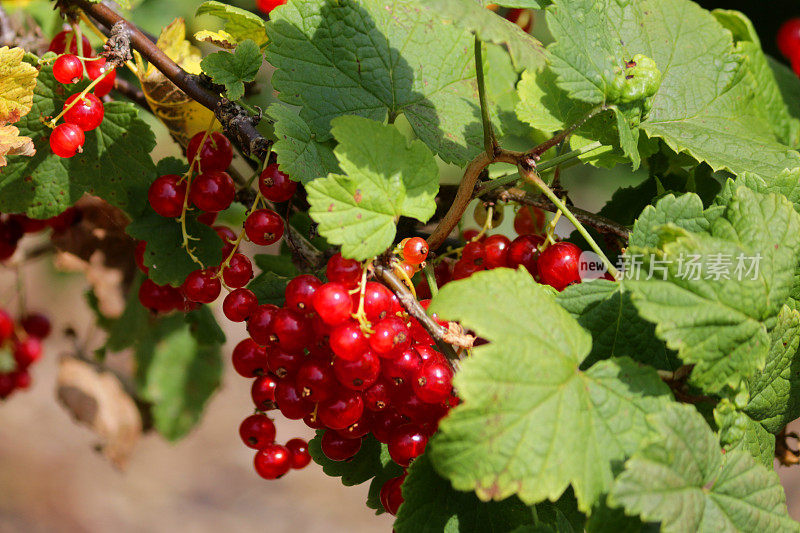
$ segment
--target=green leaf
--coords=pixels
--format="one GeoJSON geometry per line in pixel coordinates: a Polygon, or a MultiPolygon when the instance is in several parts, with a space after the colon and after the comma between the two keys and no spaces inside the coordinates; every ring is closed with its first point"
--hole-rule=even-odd
{"type": "Polygon", "coordinates": [[[441,21],[439,13],[426,4],[413,0],[399,0],[388,4],[377,0],[322,2],[311,0],[294,0],[273,11],[266,30],[271,40],[266,49],[266,58],[276,69],[271,82],[284,102],[303,107],[300,114],[320,143],[330,140],[330,121],[340,115],[355,114],[378,121],[404,114],[417,136],[446,162],[466,162],[482,149],[482,130],[475,80],[473,38],[459,28],[441,21]]]}
{"type": "Polygon", "coordinates": [[[255,263],[262,271],[274,273],[280,276],[292,278],[300,274],[299,270],[293,265],[290,255],[277,255],[259,254],[252,257],[255,263]]]}
{"type": "Polygon", "coordinates": [[[768,56],[767,61],[772,71],[783,101],[786,105],[791,116],[795,118],[800,118],[800,81],[792,69],[780,61],[768,56]]]}
{"type": "Polygon", "coordinates": [[[764,364],[769,344],[767,325],[777,314],[789,294],[800,245],[800,218],[785,198],[774,195],[761,195],[743,187],[737,190],[724,215],[713,224],[711,235],[690,232],[673,225],[662,227],[660,248],[631,249],[631,257],[639,256],[643,263],[638,280],[626,280],[624,284],[632,290],[634,303],[642,316],[657,325],[656,332],[685,363],[695,365],[691,377],[692,383],[708,392],[717,392],[727,384],[735,386],[741,378],[751,375],[764,364]],[[652,279],[644,279],[653,271],[652,279]]]}
{"type": "Polygon", "coordinates": [[[690,193],[677,197],[671,194],[662,197],[655,205],[646,207],[636,221],[629,238],[629,245],[642,248],[658,246],[659,237],[655,229],[667,223],[671,223],[690,232],[701,232],[709,230],[710,224],[704,213],[703,203],[699,196],[690,193]]]}
{"type": "Polygon", "coordinates": [[[660,521],[663,532],[710,533],[745,531],[798,531],[798,524],[787,516],[785,495],[775,472],[760,465],[747,452],[733,451],[722,455],[715,436],[700,414],[691,407],[684,405],[671,405],[662,412],[649,416],[653,427],[658,429],[660,435],[647,443],[625,464],[625,470],[615,481],[611,494],[611,504],[624,506],[628,514],[638,514],[646,521],[660,521]]]}
{"type": "Polygon", "coordinates": [[[449,481],[436,473],[427,454],[424,454],[413,461],[402,487],[404,502],[400,507],[394,526],[396,533],[423,533],[427,532],[464,533],[483,533],[489,531],[511,531],[517,527],[531,522],[533,518],[531,509],[523,504],[518,498],[512,497],[500,502],[481,502],[473,492],[460,492],[453,489],[449,481]]]}
{"type": "Polygon", "coordinates": [[[759,422],[771,433],[778,433],[789,423],[800,416],[800,358],[797,353],[800,342],[800,313],[784,306],[778,316],[777,324],[770,332],[770,347],[764,369],[747,380],[750,399],[743,411],[753,419],[759,422]]]}
{"type": "MultiPolygon", "coordinates": [[[[180,222],[175,219],[163,217],[148,209],[144,214],[131,222],[125,231],[134,239],[146,241],[147,245],[144,257],[144,263],[149,269],[149,277],[156,283],[162,285],[169,284],[175,286],[182,284],[188,274],[202,267],[194,262],[182,245],[183,240],[180,222]]],[[[205,266],[219,265],[222,260],[222,242],[214,229],[197,221],[196,216],[188,215],[186,219],[186,231],[194,239],[189,241],[195,255],[205,266]]]]}
{"type": "Polygon", "coordinates": [[[206,56],[201,62],[202,71],[211,77],[213,82],[225,86],[226,90],[226,95],[229,100],[240,100],[244,95],[244,83],[254,81],[262,63],[261,52],[255,42],[249,39],[239,43],[234,52],[220,51],[206,56]]]}
{"type": "Polygon", "coordinates": [[[257,15],[249,11],[217,1],[207,1],[200,5],[197,10],[196,15],[209,14],[225,20],[224,30],[240,42],[249,39],[255,42],[259,47],[263,48],[266,44],[268,40],[266,33],[265,23],[263,19],[257,15]]]}
{"type": "Polygon", "coordinates": [[[33,157],[21,156],[8,156],[8,164],[0,174],[0,212],[23,213],[35,218],[46,218],[57,215],[73,204],[86,193],[96,195],[133,216],[146,206],[146,190],[156,176],[155,167],[149,154],[155,146],[155,138],[149,126],[138,117],[138,111],[133,104],[116,101],[104,104],[105,113],[103,122],[97,129],[87,132],[83,152],[67,159],[61,158],[53,154],[48,141],[51,131],[42,121],[42,117],[54,117],[60,112],[67,97],[85,88],[86,82],[77,84],[68,91],[52,77],[52,67],[42,67],[37,79],[32,110],[15,125],[20,131],[20,135],[32,137],[37,151],[33,157]]]}
{"type": "Polygon", "coordinates": [[[323,177],[330,173],[336,173],[341,172],[332,150],[327,144],[318,142],[306,122],[294,111],[285,105],[276,103],[267,108],[267,115],[275,121],[275,135],[277,140],[273,146],[281,170],[289,175],[291,179],[305,184],[317,178],[323,177]]]}
{"type": "Polygon", "coordinates": [[[138,275],[136,280],[132,283],[127,296],[125,308],[121,316],[112,323],[109,329],[109,335],[105,345],[108,350],[117,352],[134,346],[147,332],[152,325],[152,314],[139,302],[138,293],[143,277],[138,275]]]}
{"type": "Polygon", "coordinates": [[[632,303],[630,291],[626,291],[623,284],[602,279],[586,283],[572,285],[568,287],[556,297],[557,302],[573,315],[579,324],[592,334],[592,351],[582,363],[581,368],[587,368],[599,360],[617,357],[628,357],[661,370],[674,370],[681,366],[675,355],[655,334],[655,327],[640,317],[632,303]]]}
{"type": "Polygon", "coordinates": [[[334,150],[344,174],[316,180],[306,185],[310,207],[309,214],[319,225],[319,231],[330,243],[342,246],[342,254],[353,259],[366,260],[379,254],[391,245],[395,237],[397,220],[402,214],[425,222],[434,214],[436,206],[434,199],[438,189],[438,168],[432,155],[423,143],[417,140],[409,143],[394,126],[381,124],[361,117],[347,116],[333,120],[333,133],[340,144],[334,150]]]}
{"type": "Polygon", "coordinates": [[[741,411],[728,399],[722,399],[714,409],[714,419],[719,429],[719,440],[725,451],[741,450],[753,456],[760,464],[771,468],[773,464],[775,448],[775,436],[770,433],[760,424],[741,411]]]}
{"type": "Polygon", "coordinates": [[[192,334],[200,344],[206,345],[223,344],[226,342],[226,336],[220,327],[209,306],[205,305],[201,306],[185,315],[187,321],[190,326],[190,330],[192,334]]]}
{"type": "Polygon", "coordinates": [[[495,269],[443,286],[429,310],[446,319],[456,320],[490,342],[474,349],[472,357],[464,360],[453,382],[463,402],[440,422],[439,432],[428,445],[432,460],[439,473],[450,479],[457,490],[475,490],[479,498],[501,500],[515,493],[526,503],[557,499],[571,483],[582,511],[588,511],[613,480],[612,464],[632,453],[649,429],[644,417],[669,402],[669,392],[653,369],[639,366],[628,359],[601,361],[583,373],[578,366],[591,349],[590,335],[524,270],[495,269]],[[502,307],[486,304],[486,293],[505,303],[502,307]]]}
{"type": "Polygon", "coordinates": [[[152,403],[152,412],[154,425],[158,432],[170,441],[177,440],[186,435],[198,422],[208,400],[220,383],[222,371],[222,363],[219,345],[203,345],[193,336],[188,327],[183,326],[170,332],[156,343],[142,378],[140,391],[142,398],[152,403]]]}
{"type": "Polygon", "coordinates": [[[248,284],[247,288],[253,292],[260,304],[270,304],[282,306],[285,300],[285,289],[291,278],[280,275],[273,272],[264,272],[257,276],[248,284]]]}

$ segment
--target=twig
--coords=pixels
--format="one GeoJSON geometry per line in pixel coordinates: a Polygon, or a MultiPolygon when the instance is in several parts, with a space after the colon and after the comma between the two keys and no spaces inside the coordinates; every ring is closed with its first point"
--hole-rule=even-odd
{"type": "Polygon", "coordinates": [[[449,330],[441,325],[433,318],[428,315],[424,309],[403,282],[394,273],[391,267],[376,261],[373,265],[375,276],[395,294],[403,307],[412,317],[416,319],[435,340],[446,356],[452,360],[458,359],[452,346],[469,348],[474,344],[475,338],[470,335],[449,330]]]}
{"type": "Polygon", "coordinates": [[[609,108],[604,104],[596,107],[591,110],[579,120],[547,141],[533,148],[527,152],[527,156],[532,156],[536,158],[551,148],[559,144],[574,133],[578,129],[591,119],[604,112],[609,108]]]}
{"type": "Polygon", "coordinates": [[[150,108],[143,91],[133,84],[124,79],[119,76],[116,77],[114,85],[114,90],[118,92],[142,108],[142,109],[149,110],[150,108]]]}

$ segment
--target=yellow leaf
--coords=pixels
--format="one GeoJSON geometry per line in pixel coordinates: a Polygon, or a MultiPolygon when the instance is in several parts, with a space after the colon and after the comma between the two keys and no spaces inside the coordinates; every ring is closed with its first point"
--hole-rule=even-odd
{"type": "Polygon", "coordinates": [[[33,102],[33,92],[36,85],[36,79],[39,71],[34,67],[22,61],[25,51],[20,48],[1,47],[0,52],[0,124],[14,123],[24,116],[31,110],[33,102]]]}
{"type": "Polygon", "coordinates": [[[32,139],[29,137],[19,135],[19,131],[15,126],[7,125],[2,125],[0,128],[0,167],[7,165],[6,155],[16,155],[33,156],[36,152],[32,139]]]}
{"type": "MultiPolygon", "coordinates": [[[[184,147],[190,138],[197,133],[207,129],[213,117],[213,112],[190,98],[171,82],[151,64],[139,77],[143,91],[153,112],[184,147]]],[[[201,73],[200,63],[202,56],[200,50],[187,41],[185,23],[183,19],[179,18],[162,30],[156,45],[186,71],[192,74],[201,73]]]]}
{"type": "Polygon", "coordinates": [[[223,30],[216,31],[202,30],[195,33],[195,38],[196,40],[209,43],[225,49],[234,49],[237,44],[236,38],[223,30]]]}

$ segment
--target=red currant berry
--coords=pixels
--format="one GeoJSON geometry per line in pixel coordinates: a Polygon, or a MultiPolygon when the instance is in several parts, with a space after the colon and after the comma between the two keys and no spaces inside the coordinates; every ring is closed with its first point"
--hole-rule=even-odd
{"type": "Polygon", "coordinates": [[[19,369],[25,369],[40,358],[42,353],[42,347],[38,338],[30,337],[14,344],[13,356],[17,364],[19,369]]]}
{"type": "Polygon", "coordinates": [[[275,395],[275,401],[282,415],[291,420],[301,420],[314,410],[314,403],[304,398],[303,399],[300,389],[294,381],[284,379],[279,382],[276,388],[275,395]]]}
{"type": "Polygon", "coordinates": [[[422,237],[412,237],[404,241],[402,252],[404,261],[412,265],[418,265],[425,261],[427,257],[429,249],[427,242],[422,237]]]}
{"type": "MultiPolygon", "coordinates": [[[[88,93],[74,105],[67,110],[64,115],[65,122],[74,124],[85,132],[93,130],[99,126],[102,122],[104,117],[104,108],[102,103],[94,94],[88,93]]],[[[64,107],[65,111],[81,94],[72,94],[65,102],[64,107]]]]}
{"type": "Polygon", "coordinates": [[[237,236],[230,227],[222,226],[214,226],[213,228],[222,241],[223,242],[222,253],[222,257],[228,257],[234,249],[234,244],[237,240],[237,236]]]}
{"type": "Polygon", "coordinates": [[[306,426],[312,429],[324,429],[325,427],[321,422],[315,411],[310,414],[303,418],[303,422],[307,425],[306,426]]]}
{"type": "Polygon", "coordinates": [[[404,320],[396,316],[389,316],[375,323],[373,334],[369,338],[370,347],[379,356],[385,358],[392,358],[399,355],[400,351],[404,350],[410,346],[411,342],[411,333],[404,320]]]}
{"type": "Polygon", "coordinates": [[[791,59],[800,55],[800,18],[793,18],[785,21],[780,28],[777,34],[777,44],[780,51],[786,58],[791,59]]]}
{"type": "Polygon", "coordinates": [[[484,241],[473,241],[466,244],[462,252],[461,260],[479,265],[483,265],[485,254],[484,241]]]}
{"type": "Polygon", "coordinates": [[[73,206],[56,216],[46,220],[47,225],[52,228],[54,233],[59,233],[65,231],[81,220],[82,216],[82,212],[73,206]]]}
{"type": "Polygon", "coordinates": [[[38,233],[48,227],[46,219],[33,219],[21,214],[17,214],[13,215],[10,215],[9,220],[12,220],[19,225],[25,234],[32,233],[38,233]]]}
{"type": "Polygon", "coordinates": [[[364,406],[362,396],[357,392],[342,388],[338,389],[334,397],[319,403],[317,413],[322,423],[329,428],[339,430],[346,428],[360,419],[364,411],[364,406]]]}
{"type": "Polygon", "coordinates": [[[526,234],[518,237],[511,242],[508,249],[508,266],[515,269],[522,265],[536,279],[539,273],[538,262],[540,256],[538,247],[544,242],[544,238],[540,235],[526,234]]]}
{"type": "Polygon", "coordinates": [[[259,190],[264,197],[269,200],[277,203],[284,202],[290,199],[296,191],[297,183],[291,180],[287,174],[279,171],[277,164],[269,164],[261,174],[259,178],[259,190]]]}
{"type": "Polygon", "coordinates": [[[477,272],[484,270],[484,265],[468,261],[460,260],[454,264],[452,278],[455,280],[465,279],[477,272]]]}
{"type": "Polygon", "coordinates": [[[321,285],[314,294],[313,301],[313,307],[323,322],[331,326],[335,326],[343,323],[350,319],[352,311],[352,299],[345,285],[337,282],[332,282],[321,285]]]}
{"type": "Polygon", "coordinates": [[[276,341],[273,330],[273,325],[275,317],[280,308],[271,304],[265,304],[259,306],[251,315],[247,322],[247,330],[252,340],[262,346],[266,346],[276,341]]]}
{"type": "Polygon", "coordinates": [[[272,326],[273,331],[281,347],[285,350],[291,352],[302,352],[312,335],[312,329],[310,321],[303,315],[293,310],[282,308],[277,311],[272,326]]]}
{"type": "Polygon", "coordinates": [[[148,192],[148,201],[155,212],[160,215],[169,218],[176,218],[180,216],[183,210],[184,201],[186,194],[186,183],[182,180],[181,176],[171,174],[158,177],[150,186],[148,192]]]}
{"type": "Polygon", "coordinates": [[[354,260],[344,258],[341,253],[337,253],[328,260],[326,268],[326,275],[329,281],[342,283],[349,288],[359,283],[362,275],[362,267],[360,263],[354,260]]]}
{"type": "Polygon", "coordinates": [[[266,349],[262,346],[257,345],[253,340],[248,338],[241,341],[237,344],[232,353],[232,363],[237,373],[246,378],[252,378],[267,373],[267,366],[266,349]]]}
{"type": "Polygon", "coordinates": [[[290,452],[291,465],[292,469],[301,469],[308,465],[311,461],[311,456],[308,449],[308,445],[306,441],[298,438],[290,439],[286,444],[286,447],[290,452]]]}
{"type": "Polygon", "coordinates": [[[260,209],[251,213],[247,218],[244,226],[247,237],[254,243],[260,245],[269,245],[275,243],[282,237],[284,230],[284,225],[283,221],[279,215],[270,209],[260,209]]]}
{"type": "Polygon", "coordinates": [[[349,439],[359,439],[367,435],[370,431],[373,415],[370,411],[365,411],[360,419],[343,430],[336,430],[341,437],[349,439]]]}
{"type": "Polygon", "coordinates": [[[156,313],[160,312],[164,313],[179,309],[183,304],[183,297],[180,291],[168,285],[161,286],[156,284],[151,279],[145,279],[139,287],[138,297],[141,304],[146,308],[156,313]]]}
{"type": "Polygon", "coordinates": [[[293,278],[287,285],[285,291],[285,307],[303,313],[307,313],[313,310],[313,301],[314,295],[317,290],[322,284],[320,280],[314,276],[309,274],[305,274],[293,278]]]}
{"type": "Polygon", "coordinates": [[[546,221],[545,213],[540,209],[533,206],[522,206],[516,214],[513,222],[514,230],[519,236],[533,234],[539,234],[543,233],[545,227],[546,221]]]}
{"type": "Polygon", "coordinates": [[[484,259],[483,266],[487,269],[491,269],[509,266],[508,254],[511,242],[508,238],[499,234],[490,236],[484,241],[484,259]]]}
{"type": "Polygon", "coordinates": [[[334,374],[341,385],[352,390],[362,391],[368,388],[377,381],[380,374],[381,365],[380,360],[372,351],[366,351],[357,360],[348,360],[337,357],[334,358],[333,365],[334,374]]]}
{"type": "Polygon", "coordinates": [[[190,198],[193,204],[200,209],[207,212],[218,212],[228,208],[231,204],[235,196],[235,185],[230,175],[225,172],[219,171],[205,171],[194,179],[190,187],[190,198]]]}
{"type": "Polygon", "coordinates": [[[406,476],[395,477],[397,478],[392,478],[385,482],[381,488],[380,493],[380,500],[386,511],[387,512],[392,515],[396,515],[400,506],[404,500],[401,488],[406,476]]]}
{"type": "MultiPolygon", "coordinates": [[[[218,132],[213,132],[207,137],[199,156],[199,160],[200,170],[204,173],[217,171],[220,172],[227,170],[232,161],[233,151],[229,140],[222,134],[218,132]]],[[[187,150],[187,157],[190,163],[194,161],[201,143],[205,135],[205,132],[199,132],[193,136],[188,145],[187,150]]]]}
{"type": "Polygon", "coordinates": [[[239,433],[242,440],[246,446],[259,450],[269,445],[274,443],[276,435],[276,429],[272,420],[264,414],[255,414],[249,416],[242,421],[239,428],[239,433]]]}
{"type": "Polygon", "coordinates": [[[389,440],[394,429],[408,422],[408,420],[393,409],[387,409],[375,415],[372,422],[371,429],[373,436],[380,442],[386,444],[389,440]]]}
{"type": "Polygon", "coordinates": [[[18,370],[10,374],[14,384],[14,388],[19,389],[29,389],[31,382],[31,376],[27,370],[18,370]]]}
{"type": "Polygon", "coordinates": [[[193,302],[202,303],[210,303],[216,300],[221,291],[221,284],[219,279],[214,271],[210,269],[195,270],[189,274],[181,287],[182,292],[187,299],[193,302]]]}
{"type": "Polygon", "coordinates": [[[83,131],[77,125],[69,123],[62,123],[54,128],[49,139],[51,149],[54,154],[62,158],[71,158],[77,153],[82,151],[82,147],[85,142],[85,136],[83,131]]]}
{"type": "Polygon", "coordinates": [[[374,384],[364,391],[363,397],[366,409],[375,412],[379,412],[383,411],[389,407],[391,403],[391,392],[388,385],[384,381],[380,380],[374,383],[374,384]]]}
{"type": "Polygon", "coordinates": [[[398,357],[382,361],[381,372],[384,377],[392,384],[399,385],[408,382],[413,379],[422,364],[422,360],[418,352],[413,347],[402,351],[398,357]]]}
{"type": "Polygon", "coordinates": [[[330,347],[336,356],[346,360],[356,360],[368,349],[368,342],[359,325],[356,321],[351,320],[334,328],[331,332],[329,338],[330,347]]]}
{"type": "Polygon", "coordinates": [[[476,238],[479,234],[479,230],[472,228],[465,230],[462,233],[462,238],[465,242],[469,242],[476,238]]]}
{"type": "Polygon", "coordinates": [[[15,220],[10,219],[4,221],[0,219],[0,261],[3,261],[11,257],[15,252],[17,248],[17,245],[23,234],[21,227],[15,220]]]}
{"type": "Polygon", "coordinates": [[[95,96],[102,97],[108,94],[114,87],[116,79],[116,73],[115,68],[108,64],[105,58],[99,58],[86,62],[87,75],[92,81],[102,76],[102,78],[94,87],[95,96]]]}
{"type": "Polygon", "coordinates": [[[257,308],[258,304],[257,298],[253,292],[247,289],[242,288],[238,288],[228,294],[223,301],[223,312],[227,318],[233,322],[242,322],[248,319],[257,308]]]}
{"type": "Polygon", "coordinates": [[[5,399],[15,391],[16,387],[16,381],[12,373],[0,373],[0,399],[5,399]]]}
{"type": "Polygon", "coordinates": [[[334,431],[328,430],[323,434],[320,442],[322,451],[329,460],[336,461],[344,461],[349,459],[356,455],[361,447],[362,439],[350,439],[344,438],[334,431]]]}
{"type": "Polygon", "coordinates": [[[53,74],[56,80],[63,84],[71,84],[80,81],[83,77],[83,65],[77,56],[70,54],[65,54],[57,58],[53,66],[53,74]]]}
{"type": "Polygon", "coordinates": [[[428,441],[428,436],[420,430],[418,426],[411,424],[406,424],[393,431],[388,443],[388,451],[392,459],[400,466],[407,467],[413,459],[417,457],[423,453],[428,441]]]}
{"type": "Polygon", "coordinates": [[[92,57],[94,53],[89,40],[86,36],[82,36],[82,48],[79,52],[77,39],[75,33],[71,30],[64,30],[55,35],[51,41],[48,50],[57,54],[61,54],[67,51],[69,45],[69,53],[85,57],[92,57]]]}
{"type": "Polygon", "coordinates": [[[267,348],[267,360],[269,370],[280,379],[284,379],[295,376],[305,360],[304,354],[300,353],[295,353],[286,351],[277,346],[271,346],[267,348]]]}
{"type": "Polygon", "coordinates": [[[326,400],[332,397],[337,390],[337,383],[330,364],[326,364],[312,360],[304,363],[297,372],[296,380],[298,387],[300,387],[302,396],[312,402],[318,402],[326,400]]]}
{"type": "Polygon", "coordinates": [[[136,265],[141,272],[147,275],[150,269],[145,265],[145,261],[144,257],[146,250],[147,243],[144,241],[138,241],[135,248],[134,256],[136,265]]]}
{"type": "Polygon", "coordinates": [[[0,344],[2,344],[13,336],[15,328],[13,318],[5,311],[0,308],[0,344]]]}
{"type": "Polygon", "coordinates": [[[393,304],[392,299],[393,295],[386,287],[379,283],[370,281],[366,285],[364,295],[364,310],[367,318],[370,322],[374,323],[388,315],[391,311],[393,304]]]}
{"type": "Polygon", "coordinates": [[[246,286],[253,276],[253,269],[252,264],[249,258],[243,254],[239,253],[235,253],[231,258],[229,264],[223,271],[223,279],[226,285],[233,288],[238,288],[246,286]]]}
{"type": "Polygon", "coordinates": [[[549,285],[559,291],[562,290],[572,283],[580,283],[579,262],[581,251],[579,247],[569,242],[559,242],[552,245],[542,252],[538,261],[540,278],[542,283],[549,285]]]}
{"type": "MultiPolygon", "coordinates": [[[[208,213],[204,213],[197,215],[197,221],[210,227],[215,222],[218,216],[218,212],[210,212],[208,213]]],[[[227,257],[227,255],[224,256],[227,257]]]]}
{"type": "Polygon", "coordinates": [[[41,339],[47,338],[51,331],[51,324],[49,319],[44,315],[40,313],[30,313],[21,318],[21,324],[24,330],[29,335],[41,339]]]}
{"type": "Polygon", "coordinates": [[[284,446],[272,444],[258,451],[254,459],[254,465],[257,472],[261,477],[270,480],[279,478],[286,474],[291,468],[291,452],[284,446]]]}
{"type": "Polygon", "coordinates": [[[422,367],[417,372],[412,382],[412,386],[415,394],[424,402],[434,404],[443,402],[447,400],[452,390],[452,381],[453,373],[449,366],[443,359],[431,358],[423,363],[422,367]]]}
{"type": "Polygon", "coordinates": [[[270,374],[264,374],[255,379],[251,388],[251,397],[256,408],[261,411],[267,411],[275,408],[275,391],[279,380],[270,374]]]}
{"type": "Polygon", "coordinates": [[[288,0],[257,0],[257,5],[259,10],[265,14],[270,14],[273,9],[277,7],[285,4],[288,0]]]}

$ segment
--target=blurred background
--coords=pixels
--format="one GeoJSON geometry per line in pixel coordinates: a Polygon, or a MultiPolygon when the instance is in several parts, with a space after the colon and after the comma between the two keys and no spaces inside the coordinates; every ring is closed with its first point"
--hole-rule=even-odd
{"type": "MultiPolygon", "coordinates": [[[[352,532],[391,531],[391,516],[376,516],[364,505],[368,485],[344,488],[337,479],[326,477],[315,463],[278,481],[263,481],[252,469],[253,452],[239,440],[238,427],[242,418],[251,412],[250,382],[236,375],[227,356],[222,386],[211,400],[198,427],[174,445],[151,433],[141,438],[124,473],[117,470],[94,448],[99,438],[88,429],[75,423],[54,398],[59,355],[74,350],[75,338],[63,336],[65,327],[74,327],[81,348],[93,349],[103,339],[92,328],[93,317],[84,300],[87,283],[83,276],[56,271],[49,260],[44,258],[22,265],[18,272],[0,267],[0,307],[14,309],[18,285],[24,290],[29,310],[45,312],[54,323],[54,334],[45,343],[45,357],[33,370],[33,387],[0,404],[0,532],[148,532],[267,531],[272,533],[345,531],[352,532]]],[[[617,187],[634,185],[647,178],[646,171],[634,175],[619,166],[615,171],[576,167],[563,172],[562,181],[576,205],[592,211],[599,211],[617,187]]],[[[742,9],[755,23],[767,52],[778,57],[773,38],[783,20],[800,14],[800,4],[788,1],[759,2],[745,1],[701,1],[706,8],[742,9]]],[[[214,28],[215,19],[194,19],[199,0],[146,0],[134,3],[133,21],[154,34],[176,17],[186,18],[189,36],[200,28],[214,28]]],[[[62,23],[45,0],[3,0],[0,4],[11,13],[23,7],[34,15],[47,37],[54,34],[62,23]]],[[[775,467],[785,486],[791,515],[800,521],[800,468],[775,467]]],[[[170,139],[164,127],[144,113],[159,138],[155,160],[171,155],[180,156],[180,150],[170,139]]],[[[313,434],[304,425],[277,417],[278,439],[284,441],[296,436],[310,438],[313,434]]],[[[228,339],[225,354],[245,335],[243,327],[220,319],[228,339]]],[[[268,89],[252,97],[251,103],[265,107],[274,97],[268,89]]],[[[237,1],[229,3],[254,10],[254,2],[237,1]]],[[[533,29],[546,36],[540,18],[533,29]]],[[[268,81],[269,73],[265,68],[262,81],[268,81]]]]}

